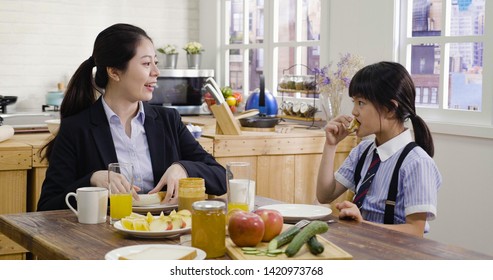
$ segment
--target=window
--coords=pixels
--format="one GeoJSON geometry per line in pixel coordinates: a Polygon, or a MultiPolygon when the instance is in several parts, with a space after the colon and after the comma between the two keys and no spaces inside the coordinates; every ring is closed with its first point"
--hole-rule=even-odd
{"type": "Polygon", "coordinates": [[[401,0],[400,62],[405,65],[412,75],[416,88],[416,106],[421,116],[428,120],[462,124],[491,125],[493,113],[493,96],[491,79],[484,79],[491,70],[487,68],[493,65],[487,63],[485,50],[488,43],[485,36],[487,7],[485,0],[401,0]]]}
{"type": "Polygon", "coordinates": [[[223,15],[221,45],[221,49],[224,56],[220,59],[225,70],[224,84],[229,85],[235,90],[246,94],[259,86],[259,77],[262,73],[266,79],[266,87],[276,95],[277,81],[285,74],[309,74],[305,65],[309,68],[319,67],[320,62],[320,30],[321,0],[222,0],[221,11],[223,15]]]}

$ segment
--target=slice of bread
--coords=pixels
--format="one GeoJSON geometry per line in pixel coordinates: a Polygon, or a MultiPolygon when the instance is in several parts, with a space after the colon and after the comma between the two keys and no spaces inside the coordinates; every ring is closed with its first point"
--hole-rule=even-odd
{"type": "Polygon", "coordinates": [[[194,260],[197,256],[197,252],[195,248],[187,247],[183,246],[183,248],[177,248],[155,247],[149,247],[141,251],[117,257],[120,260],[194,260]]]}
{"type": "Polygon", "coordinates": [[[142,206],[147,206],[155,204],[159,204],[164,198],[166,194],[166,192],[157,192],[159,193],[149,194],[139,194],[139,199],[141,200],[133,200],[132,205],[135,206],[141,207],[142,206]]]}

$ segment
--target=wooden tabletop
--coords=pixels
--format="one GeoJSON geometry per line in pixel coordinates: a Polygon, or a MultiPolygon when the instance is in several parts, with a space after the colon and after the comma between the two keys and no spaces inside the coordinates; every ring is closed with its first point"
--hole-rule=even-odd
{"type": "MultiPolygon", "coordinates": [[[[157,243],[180,244],[180,238],[166,239],[143,239],[126,237],[115,230],[113,226],[107,223],[92,225],[78,223],[75,215],[69,210],[60,210],[58,211],[36,212],[0,215],[0,232],[4,234],[31,252],[40,259],[103,259],[106,253],[116,248],[132,245],[157,243]]],[[[424,238],[417,237],[365,223],[339,220],[335,217],[330,217],[338,222],[329,225],[329,231],[322,236],[352,255],[354,259],[493,259],[493,257],[480,253],[458,247],[445,244],[424,238]]],[[[277,201],[257,196],[255,206],[260,206],[281,203],[277,201]]]]}

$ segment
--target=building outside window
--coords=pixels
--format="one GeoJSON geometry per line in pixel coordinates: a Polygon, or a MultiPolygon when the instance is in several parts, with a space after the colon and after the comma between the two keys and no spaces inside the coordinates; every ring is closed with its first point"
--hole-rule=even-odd
{"type": "MultiPolygon", "coordinates": [[[[483,72],[489,70],[484,68],[484,47],[486,43],[485,28],[486,0],[409,0],[401,2],[400,62],[406,65],[412,76],[416,86],[416,106],[420,108],[420,112],[429,119],[442,121],[447,120],[459,123],[482,124],[491,124],[492,108],[491,99],[492,93],[485,90],[483,83],[483,72]]],[[[487,81],[489,88],[491,88],[491,82],[487,81]]]]}
{"type": "Polygon", "coordinates": [[[222,60],[225,71],[225,84],[230,86],[236,91],[244,92],[246,94],[259,87],[259,77],[262,73],[266,78],[266,87],[275,94],[278,80],[285,74],[311,74],[311,69],[320,66],[320,24],[321,0],[222,0],[221,11],[223,15],[221,46],[224,56],[222,60]]]}

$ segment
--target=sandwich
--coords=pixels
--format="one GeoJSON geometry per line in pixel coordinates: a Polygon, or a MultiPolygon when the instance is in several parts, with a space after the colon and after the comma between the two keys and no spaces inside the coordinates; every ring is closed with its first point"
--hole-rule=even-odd
{"type": "Polygon", "coordinates": [[[140,194],[138,195],[140,200],[133,200],[132,205],[138,207],[147,206],[151,205],[158,204],[163,200],[166,194],[166,192],[157,192],[159,193],[149,194],[140,194]]]}
{"type": "Polygon", "coordinates": [[[155,246],[157,247],[149,247],[141,251],[124,255],[118,257],[119,260],[194,260],[197,256],[197,251],[195,248],[183,246],[183,248],[176,247],[172,248],[162,247],[155,246]]]}
{"type": "Polygon", "coordinates": [[[360,126],[360,122],[355,118],[354,117],[347,128],[347,131],[350,133],[352,133],[356,131],[359,127],[360,126]]]}

